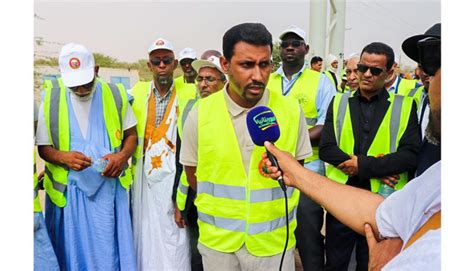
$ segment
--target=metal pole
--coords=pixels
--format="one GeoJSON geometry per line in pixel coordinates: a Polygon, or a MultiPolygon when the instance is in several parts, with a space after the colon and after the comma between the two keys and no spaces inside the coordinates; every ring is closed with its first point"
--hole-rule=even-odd
{"type": "Polygon", "coordinates": [[[333,26],[329,33],[329,53],[333,54],[337,57],[339,62],[338,69],[338,75],[343,68],[344,50],[345,27],[345,23],[346,1],[344,0],[330,0],[331,4],[333,8],[333,12],[331,12],[332,21],[331,26],[333,26]]]}
{"type": "Polygon", "coordinates": [[[324,60],[326,49],[326,39],[327,10],[327,0],[310,0],[309,29],[309,33],[308,33],[310,49],[309,56],[310,58],[314,56],[321,56],[324,60]]]}

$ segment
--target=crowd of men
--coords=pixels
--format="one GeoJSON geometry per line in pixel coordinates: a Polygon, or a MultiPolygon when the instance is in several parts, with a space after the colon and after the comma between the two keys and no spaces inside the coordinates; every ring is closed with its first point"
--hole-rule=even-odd
{"type": "Polygon", "coordinates": [[[228,29],[222,38],[222,52],[211,49],[203,52],[199,59],[195,50],[188,47],[176,54],[172,42],[163,38],[156,39],[148,49],[148,67],[154,76],[151,81],[138,83],[128,91],[120,84],[106,83],[98,74],[93,55],[81,44],[69,43],[63,47],[59,56],[60,78],[45,81],[36,124],[36,143],[40,157],[45,160],[45,173],[35,176],[35,270],[260,270],[295,270],[295,248],[299,254],[304,270],[347,270],[354,253],[358,270],[378,270],[388,263],[385,270],[398,270],[404,263],[418,270],[439,270],[439,242],[425,253],[437,256],[425,269],[422,262],[411,259],[423,252],[423,237],[413,242],[412,235],[440,212],[440,203],[422,219],[403,235],[389,224],[403,215],[394,204],[375,214],[375,209],[386,196],[386,205],[402,197],[409,204],[414,200],[402,194],[409,186],[427,173],[439,176],[440,140],[437,122],[439,111],[439,92],[432,98],[430,82],[441,76],[439,70],[427,70],[426,52],[441,43],[440,24],[433,25],[425,34],[409,38],[402,45],[404,52],[419,64],[417,71],[421,79],[409,80],[399,76],[393,48],[381,42],[372,42],[344,61],[342,73],[338,73],[338,59],[332,54],[326,58],[327,70],[323,71],[323,58],[314,56],[307,68],[305,60],[309,51],[306,32],[297,26],[291,25],[279,35],[281,64],[273,73],[272,52],[273,38],[264,25],[257,23],[243,23],[228,29]],[[246,120],[248,112],[258,106],[268,106],[275,115],[282,135],[273,145],[255,146],[250,136],[246,120]],[[285,212],[285,194],[274,179],[283,174],[288,186],[288,223],[285,212]],[[284,173],[267,161],[266,148],[275,154],[284,173]],[[356,208],[366,202],[365,195],[378,204],[370,212],[356,208]],[[46,191],[44,219],[37,192],[41,185],[46,191]],[[390,258],[377,257],[384,243],[393,252],[390,258]],[[184,75],[172,78],[179,64],[184,75]],[[411,250],[405,250],[410,239],[413,244],[411,250]],[[376,235],[364,227],[368,222],[376,235]],[[393,262],[401,254],[406,259],[393,262]],[[321,235],[325,219],[325,236],[321,235]],[[286,222],[290,228],[287,240],[286,222]]]}

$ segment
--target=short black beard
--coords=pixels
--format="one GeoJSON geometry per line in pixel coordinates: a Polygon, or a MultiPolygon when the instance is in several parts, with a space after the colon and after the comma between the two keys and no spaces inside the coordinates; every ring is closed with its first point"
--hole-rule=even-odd
{"type": "Polygon", "coordinates": [[[428,125],[427,126],[425,132],[425,136],[428,141],[429,142],[435,145],[439,145],[441,142],[441,112],[439,111],[437,112],[430,112],[428,125]]]}

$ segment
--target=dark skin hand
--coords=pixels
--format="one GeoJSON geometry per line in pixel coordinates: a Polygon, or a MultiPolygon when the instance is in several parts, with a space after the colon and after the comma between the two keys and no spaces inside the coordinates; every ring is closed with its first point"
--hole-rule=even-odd
{"type": "MultiPolygon", "coordinates": [[[[50,163],[58,165],[62,165],[68,168],[76,171],[80,171],[92,165],[92,159],[80,152],[74,151],[65,152],[57,150],[50,145],[46,145],[44,146],[38,146],[38,152],[41,158],[50,163]]],[[[118,153],[108,154],[102,158],[110,161],[102,174],[103,176],[112,177],[118,177],[123,169],[127,161],[133,153],[137,144],[137,137],[135,127],[132,127],[124,132],[123,149],[118,153]]]]}
{"type": "Polygon", "coordinates": [[[41,158],[50,163],[64,166],[68,168],[76,171],[80,171],[90,166],[91,166],[92,162],[91,158],[84,155],[83,153],[75,151],[71,151],[67,152],[54,149],[51,145],[45,145],[41,146],[38,146],[38,152],[41,158]]]}
{"type": "Polygon", "coordinates": [[[337,168],[341,170],[346,174],[350,176],[353,176],[358,175],[358,160],[357,156],[353,155],[350,155],[350,159],[349,159],[342,163],[337,166],[337,168]]]}
{"type": "Polygon", "coordinates": [[[387,176],[380,178],[380,179],[383,183],[388,185],[393,188],[394,188],[400,178],[401,177],[397,174],[393,175],[387,176]]]}
{"type": "Polygon", "coordinates": [[[319,141],[322,133],[323,127],[323,125],[316,125],[308,130],[311,144],[312,147],[316,147],[319,145],[319,141]]]}
{"type": "Polygon", "coordinates": [[[136,149],[137,141],[137,135],[135,126],[124,131],[123,147],[121,151],[117,153],[109,153],[101,158],[108,161],[108,163],[102,173],[102,176],[110,177],[114,178],[119,177],[125,167],[128,160],[136,149]]]}
{"type": "Polygon", "coordinates": [[[403,245],[403,241],[399,238],[390,238],[379,241],[376,239],[372,228],[369,224],[365,224],[365,233],[368,245],[369,251],[369,271],[376,271],[380,270],[390,261],[399,254],[403,245]]]}
{"type": "Polygon", "coordinates": [[[184,219],[181,214],[181,212],[178,208],[176,204],[177,203],[174,203],[175,211],[174,216],[175,222],[179,228],[185,228],[187,225],[184,219]]]}

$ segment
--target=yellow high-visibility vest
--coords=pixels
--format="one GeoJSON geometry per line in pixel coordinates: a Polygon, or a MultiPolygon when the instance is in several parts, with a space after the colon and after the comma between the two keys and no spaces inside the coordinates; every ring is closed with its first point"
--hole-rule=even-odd
{"type": "MultiPolygon", "coordinates": [[[[198,163],[196,171],[197,183],[197,196],[195,202],[198,212],[199,242],[207,247],[220,252],[229,253],[239,250],[244,244],[249,252],[253,255],[261,257],[275,255],[281,253],[285,243],[286,235],[285,206],[284,195],[277,182],[259,173],[259,163],[266,148],[255,146],[251,156],[249,168],[247,172],[243,163],[238,142],[225,100],[224,92],[220,91],[198,102],[198,163]]],[[[286,132],[281,134],[276,146],[295,155],[297,145],[299,126],[300,110],[296,100],[275,93],[270,91],[268,107],[273,110],[281,130],[286,132]]],[[[288,250],[295,246],[296,211],[299,198],[299,190],[288,187],[289,228],[290,232],[288,250]]]]}
{"type": "Polygon", "coordinates": [[[42,211],[39,198],[38,187],[38,178],[36,168],[36,151],[34,151],[34,167],[33,178],[34,196],[34,212],[40,212],[42,211]]]}
{"type": "MultiPolygon", "coordinates": [[[[398,147],[399,142],[407,127],[410,115],[413,99],[405,96],[389,93],[389,97],[390,105],[377,131],[377,133],[368,150],[367,156],[378,156],[396,152],[398,147]]],[[[352,94],[350,93],[337,93],[334,99],[333,108],[334,132],[338,146],[343,152],[350,155],[354,154],[354,141],[353,130],[348,101],[352,94]]],[[[327,177],[339,183],[345,184],[348,179],[348,175],[330,163],[327,167],[327,177]]],[[[408,182],[408,176],[407,171],[399,174],[400,178],[395,189],[400,189],[408,182]]],[[[381,182],[378,178],[370,178],[372,192],[378,192],[381,182]]]]}
{"type": "MultiPolygon", "coordinates": [[[[62,151],[70,151],[70,138],[68,104],[66,99],[67,89],[63,84],[61,79],[55,79],[45,83],[44,111],[45,121],[49,137],[55,149],[62,151]]],[[[107,133],[113,152],[120,152],[123,136],[123,130],[122,123],[125,117],[126,110],[129,104],[126,91],[122,84],[109,84],[97,77],[95,82],[102,88],[103,112],[107,133]]],[[[44,187],[46,192],[54,204],[60,207],[64,207],[67,201],[64,194],[67,184],[67,179],[69,170],[59,165],[45,162],[45,168],[44,187]]],[[[132,181],[131,173],[128,165],[119,178],[121,184],[124,188],[128,189],[132,181]]]]}
{"type": "MultiPolygon", "coordinates": [[[[319,88],[320,73],[310,69],[305,69],[303,72],[293,85],[288,96],[297,99],[303,111],[306,121],[308,130],[316,125],[318,118],[318,114],[316,106],[317,93],[319,88]]],[[[282,94],[283,79],[281,75],[275,72],[270,75],[270,78],[267,84],[267,88],[272,91],[282,94]]],[[[305,160],[306,163],[319,159],[319,147],[313,147],[313,155],[305,160]]]]}

